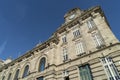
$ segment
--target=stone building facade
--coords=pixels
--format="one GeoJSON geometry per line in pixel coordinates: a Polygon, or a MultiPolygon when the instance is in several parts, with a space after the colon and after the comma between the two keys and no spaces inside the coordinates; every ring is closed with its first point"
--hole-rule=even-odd
{"type": "Polygon", "coordinates": [[[22,56],[1,67],[0,70],[0,80],[120,80],[120,44],[118,39],[114,36],[103,12],[99,5],[95,7],[93,7],[86,10],[82,10],[78,8],[75,8],[67,12],[64,17],[65,21],[53,34],[48,40],[40,44],[39,44],[34,48],[26,53],[22,56]]]}

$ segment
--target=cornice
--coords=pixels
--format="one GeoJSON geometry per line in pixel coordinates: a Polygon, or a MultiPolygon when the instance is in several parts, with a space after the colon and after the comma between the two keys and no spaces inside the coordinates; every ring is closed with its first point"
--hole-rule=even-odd
{"type": "Polygon", "coordinates": [[[9,63],[4,65],[1,69],[0,67],[0,73],[3,69],[7,69],[9,66],[13,66],[16,62],[20,62],[25,58],[27,58],[33,55],[34,55],[34,51],[39,50],[41,50],[47,47],[48,45],[49,47],[51,42],[52,42],[56,44],[60,43],[59,42],[58,38],[54,35],[54,36],[48,39],[48,40],[37,46],[31,50],[27,52],[23,55],[21,56],[9,63]]]}
{"type": "MultiPolygon", "coordinates": [[[[77,58],[75,59],[70,60],[66,62],[62,63],[58,65],[52,64],[57,67],[67,64],[67,63],[72,62],[76,60],[80,59],[80,57],[83,57],[91,55],[91,54],[95,54],[96,53],[104,50],[115,46],[120,46],[120,43],[116,43],[114,44],[110,44],[110,45],[95,51],[88,54],[86,54],[77,58]]],[[[16,62],[18,62],[16,61],[20,59],[24,56],[22,56],[20,57],[8,64],[7,64],[1,68],[0,69],[0,73],[3,69],[7,69],[9,66],[13,66],[11,65],[15,63],[16,62]]],[[[49,68],[51,66],[50,64],[49,68]]],[[[26,55],[26,54],[25,53],[25,55],[26,55]]]]}
{"type": "MultiPolygon", "coordinates": [[[[99,50],[94,51],[87,54],[84,54],[84,55],[78,57],[79,58],[71,59],[63,63],[56,65],[56,67],[58,67],[80,59],[80,58],[83,58],[83,57],[89,56],[89,55],[96,54],[97,52],[100,52],[104,50],[108,49],[115,46],[120,46],[120,43],[119,42],[114,44],[111,44],[105,47],[97,50],[99,50]]],[[[108,55],[105,55],[105,56],[108,56],[108,55]]],[[[109,54],[110,55],[110,54],[109,54]]]]}
{"type": "Polygon", "coordinates": [[[65,32],[63,31],[67,31],[66,27],[67,28],[70,28],[77,24],[81,24],[80,19],[81,21],[86,19],[87,18],[91,16],[91,17],[95,17],[92,15],[92,12],[96,12],[95,13],[99,12],[101,15],[102,16],[104,16],[104,14],[100,6],[95,6],[97,7],[93,7],[87,10],[84,10],[82,14],[81,15],[77,17],[73,20],[67,23],[62,24],[61,27],[60,27],[56,30],[55,34],[65,32]]]}

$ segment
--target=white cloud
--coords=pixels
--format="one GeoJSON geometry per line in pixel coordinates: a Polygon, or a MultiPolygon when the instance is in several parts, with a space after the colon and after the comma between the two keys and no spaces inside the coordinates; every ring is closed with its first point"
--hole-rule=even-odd
{"type": "Polygon", "coordinates": [[[7,41],[4,41],[0,46],[0,54],[2,54],[5,49],[6,45],[7,45],[7,41]]]}

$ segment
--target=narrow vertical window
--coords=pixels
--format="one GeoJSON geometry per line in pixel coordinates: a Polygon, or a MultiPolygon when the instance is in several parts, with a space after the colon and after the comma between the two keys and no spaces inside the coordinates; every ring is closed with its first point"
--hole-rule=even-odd
{"type": "Polygon", "coordinates": [[[92,80],[91,72],[90,69],[89,65],[84,65],[79,67],[81,80],[92,80]]]}
{"type": "Polygon", "coordinates": [[[67,48],[63,48],[63,61],[67,61],[68,59],[67,48]]]}
{"type": "Polygon", "coordinates": [[[62,38],[63,43],[66,43],[67,41],[66,35],[65,34],[62,38]]]}
{"type": "Polygon", "coordinates": [[[3,75],[2,80],[5,80],[5,76],[4,77],[3,75]]]}
{"type": "Polygon", "coordinates": [[[75,38],[79,36],[80,36],[80,31],[79,30],[75,30],[73,33],[74,37],[75,38]]]}
{"type": "Polygon", "coordinates": [[[11,75],[11,72],[8,76],[8,79],[6,80],[11,80],[12,73],[11,75]]]}
{"type": "Polygon", "coordinates": [[[44,57],[40,60],[39,66],[39,70],[40,72],[45,70],[45,66],[46,60],[44,57]]]}
{"type": "Polygon", "coordinates": [[[87,25],[89,29],[89,30],[93,28],[95,28],[96,24],[95,26],[95,23],[92,18],[87,21],[87,25]]]}
{"type": "Polygon", "coordinates": [[[109,80],[120,80],[120,76],[118,71],[115,65],[110,57],[103,57],[105,58],[101,58],[100,60],[103,66],[107,76],[109,80]]]}
{"type": "Polygon", "coordinates": [[[69,80],[69,74],[68,70],[64,70],[63,73],[64,80],[69,80]]]}
{"type": "Polygon", "coordinates": [[[97,49],[98,48],[99,48],[103,46],[104,44],[103,38],[97,33],[95,33],[92,35],[97,49]]]}
{"type": "Polygon", "coordinates": [[[76,54],[79,55],[83,55],[81,54],[85,53],[84,47],[82,42],[79,42],[75,44],[76,50],[76,54]]]}
{"type": "Polygon", "coordinates": [[[23,77],[23,78],[29,75],[29,65],[27,65],[24,70],[23,77]]]}
{"type": "Polygon", "coordinates": [[[19,73],[19,69],[18,69],[15,74],[14,79],[14,80],[18,80],[19,73]]]}

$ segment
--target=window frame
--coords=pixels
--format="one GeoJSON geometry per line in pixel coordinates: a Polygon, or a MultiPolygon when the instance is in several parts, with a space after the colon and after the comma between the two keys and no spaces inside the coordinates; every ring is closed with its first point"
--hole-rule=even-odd
{"type": "Polygon", "coordinates": [[[81,66],[79,66],[80,79],[81,78],[81,80],[93,80],[93,77],[91,72],[90,65],[89,64],[81,65],[81,66]],[[88,73],[86,75],[82,75],[86,73],[88,73]],[[86,79],[86,78],[88,78],[86,79]],[[87,76],[87,77],[86,76],[87,76]],[[84,79],[85,78],[85,79],[84,79]]]}
{"type": "Polygon", "coordinates": [[[63,61],[67,61],[68,59],[68,50],[65,46],[62,51],[63,55],[63,61]]]}
{"type": "Polygon", "coordinates": [[[23,78],[27,77],[29,74],[29,67],[30,69],[29,65],[27,65],[24,67],[24,71],[22,77],[23,78]]]}
{"type": "Polygon", "coordinates": [[[85,46],[83,42],[84,41],[77,41],[79,42],[75,42],[75,47],[76,55],[81,55],[85,53],[85,46]]]}
{"type": "Polygon", "coordinates": [[[68,36],[64,35],[62,37],[62,43],[67,43],[67,37],[68,36]]]}
{"type": "Polygon", "coordinates": [[[111,79],[116,80],[120,79],[120,75],[112,59],[113,58],[107,57],[103,57],[101,58],[100,59],[100,60],[102,64],[106,74],[109,80],[110,79],[111,80],[111,79]],[[111,67],[111,65],[112,65],[112,66],[111,67]]]}
{"type": "Polygon", "coordinates": [[[17,69],[15,73],[14,78],[13,80],[18,80],[20,71],[20,69],[17,69]]]}
{"type": "Polygon", "coordinates": [[[73,32],[74,39],[75,38],[80,37],[81,34],[79,29],[75,29],[73,32]]]}
{"type": "Polygon", "coordinates": [[[69,76],[69,71],[68,70],[64,70],[63,73],[63,77],[65,77],[69,76]]]}
{"type": "Polygon", "coordinates": [[[91,18],[86,21],[88,29],[91,30],[96,28],[96,25],[93,18],[91,18]]]}
{"type": "Polygon", "coordinates": [[[96,46],[96,48],[100,48],[104,46],[105,44],[103,37],[99,34],[101,33],[95,32],[93,34],[92,32],[92,37],[94,42],[96,46]]]}
{"type": "Polygon", "coordinates": [[[41,72],[45,70],[46,62],[46,58],[44,57],[42,57],[39,62],[39,72],[41,72]],[[44,60],[44,64],[43,62],[44,60]],[[43,70],[43,68],[44,68],[44,69],[43,70]]]}

